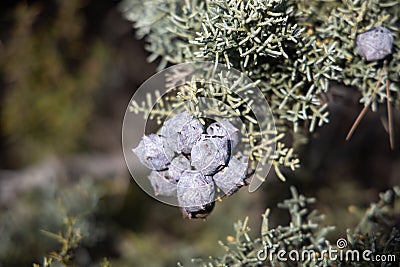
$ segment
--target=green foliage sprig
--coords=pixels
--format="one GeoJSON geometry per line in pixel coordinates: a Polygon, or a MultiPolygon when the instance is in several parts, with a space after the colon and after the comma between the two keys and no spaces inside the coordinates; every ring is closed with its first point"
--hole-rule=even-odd
{"type": "MultiPolygon", "coordinates": [[[[220,243],[225,249],[225,255],[217,258],[211,258],[207,261],[199,260],[204,266],[262,266],[266,265],[279,266],[298,266],[295,264],[280,262],[277,258],[276,252],[281,249],[286,251],[297,250],[300,255],[303,250],[312,250],[318,253],[331,247],[330,242],[326,240],[326,236],[334,227],[321,225],[324,216],[319,214],[314,210],[309,210],[308,206],[316,201],[314,198],[307,198],[297,193],[296,189],[292,187],[292,198],[278,204],[278,207],[287,210],[290,216],[290,221],[287,225],[271,228],[269,221],[270,210],[268,208],[262,216],[262,221],[261,236],[254,239],[250,237],[250,229],[247,225],[248,218],[235,224],[235,236],[228,238],[228,244],[220,243]],[[275,252],[272,258],[265,254],[265,246],[271,251],[275,252]],[[264,255],[266,259],[259,258],[264,255]]],[[[309,266],[322,266],[322,262],[314,261],[305,263],[309,266]]]]}
{"type": "MultiPolygon", "coordinates": [[[[375,255],[386,255],[390,254],[395,256],[397,263],[400,259],[400,187],[398,186],[384,192],[379,195],[379,201],[370,205],[368,209],[362,217],[357,227],[353,230],[347,229],[347,239],[349,242],[349,248],[357,250],[361,252],[369,249],[375,255]]],[[[387,262],[382,264],[385,266],[392,266],[393,262],[387,262]]],[[[382,266],[377,264],[371,266],[382,266]]]]}
{"type": "MultiPolygon", "coordinates": [[[[62,220],[62,224],[57,232],[54,232],[43,229],[41,231],[44,235],[54,240],[58,243],[59,248],[49,253],[48,256],[43,257],[41,264],[34,263],[33,267],[68,266],[77,266],[76,251],[83,243],[96,235],[94,230],[88,229],[94,226],[89,223],[89,217],[94,213],[101,194],[99,186],[85,180],[81,180],[78,184],[65,188],[60,192],[58,192],[57,201],[52,201],[57,203],[55,209],[58,214],[58,219],[62,220]]],[[[105,258],[99,264],[100,267],[110,267],[111,263],[105,258]]]]}
{"type": "MultiPolygon", "coordinates": [[[[328,122],[326,106],[320,102],[318,95],[328,89],[328,78],[332,75],[335,68],[330,54],[333,47],[318,47],[315,40],[308,35],[296,24],[295,7],[290,1],[172,1],[148,1],[141,3],[134,1],[125,1],[124,10],[126,17],[134,22],[139,37],[145,37],[149,45],[147,49],[152,53],[151,60],[161,55],[162,60],[161,67],[165,66],[167,62],[174,63],[197,60],[205,60],[223,63],[241,70],[256,82],[263,92],[275,115],[275,123],[279,132],[278,147],[273,163],[277,174],[282,180],[285,177],[278,167],[287,166],[294,170],[300,164],[291,147],[286,148],[281,141],[288,130],[298,131],[303,122],[309,122],[309,130],[313,131],[316,126],[328,122]],[[144,11],[147,18],[141,17],[144,11]]],[[[151,107],[146,107],[146,103],[132,103],[131,111],[149,113],[151,107]]],[[[167,107],[164,101],[153,110],[151,114],[166,115],[167,107]]],[[[187,94],[196,96],[197,88],[187,94]]],[[[174,102],[174,96],[170,96],[167,101],[174,102]]],[[[216,97],[217,93],[210,91],[211,97],[216,97]]],[[[233,100],[235,95],[228,95],[233,100]]]]}
{"type": "MultiPolygon", "coordinates": [[[[287,210],[290,216],[290,220],[287,225],[270,226],[269,217],[269,208],[262,216],[261,236],[254,239],[250,235],[250,229],[247,225],[248,218],[234,224],[235,234],[227,237],[228,243],[220,242],[226,253],[218,258],[211,257],[207,260],[196,259],[192,261],[208,267],[215,266],[301,266],[336,266],[354,266],[358,267],[365,266],[365,262],[347,262],[338,257],[336,259],[327,257],[321,258],[323,251],[338,248],[327,240],[327,234],[333,230],[334,226],[323,226],[324,215],[318,214],[316,210],[310,210],[309,205],[315,202],[315,198],[307,198],[297,193],[296,189],[291,187],[292,197],[279,204],[278,207],[287,210]],[[287,252],[295,249],[301,256],[303,251],[314,251],[316,258],[301,263],[289,261],[279,261],[276,253],[270,258],[268,254],[266,258],[261,260],[259,251],[263,251],[265,246],[275,252],[281,249],[287,252]]],[[[357,250],[362,252],[368,249],[375,255],[395,255],[396,261],[400,260],[400,244],[398,222],[400,211],[400,187],[395,187],[380,195],[380,202],[372,204],[362,217],[358,226],[353,230],[347,230],[348,249],[357,250]]],[[[369,266],[395,266],[393,261],[388,262],[368,262],[369,266]]]]}
{"type": "MultiPolygon", "coordinates": [[[[387,73],[380,83],[377,97],[373,98],[372,109],[376,110],[377,104],[386,100],[385,85],[389,80],[390,90],[395,93],[390,101],[399,104],[399,93],[400,49],[397,23],[399,10],[394,1],[384,1],[370,0],[366,1],[354,0],[338,2],[334,1],[300,1],[284,0],[280,1],[240,0],[188,0],[184,1],[154,0],[141,1],[133,0],[125,0],[123,6],[123,10],[126,17],[134,23],[139,38],[145,38],[148,43],[146,48],[151,54],[149,60],[161,58],[160,70],[170,63],[176,64],[188,61],[205,60],[222,63],[240,70],[249,76],[261,88],[275,116],[275,123],[282,140],[285,134],[294,134],[297,138],[315,130],[315,128],[329,122],[329,108],[324,98],[329,89],[329,81],[337,81],[345,85],[357,87],[362,94],[360,102],[367,104],[382,68],[382,62],[367,62],[354,52],[356,35],[377,25],[384,25],[393,31],[395,42],[387,73]]],[[[276,171],[283,180],[284,176],[280,171],[284,157],[277,160],[276,171]]],[[[153,114],[164,114],[165,107],[157,106],[153,114]]],[[[137,109],[138,103],[133,103],[132,110],[145,111],[144,107],[137,109]]],[[[280,148],[284,144],[278,143],[277,155],[285,154],[280,148]]],[[[299,164],[291,164],[290,168],[295,169],[299,164]]],[[[287,151],[293,151],[293,147],[289,144],[287,151]]],[[[173,96],[167,100],[173,101],[173,96]]]]}
{"type": "MultiPolygon", "coordinates": [[[[64,221],[65,231],[57,233],[54,233],[43,230],[42,231],[44,234],[58,241],[61,245],[60,251],[55,251],[50,253],[50,257],[44,257],[42,266],[45,267],[51,266],[53,261],[61,263],[65,266],[71,266],[73,261],[74,254],[73,250],[77,248],[83,238],[79,227],[76,226],[77,218],[71,218],[67,217],[64,221]]],[[[41,267],[37,264],[33,264],[34,267],[41,267]]]]}

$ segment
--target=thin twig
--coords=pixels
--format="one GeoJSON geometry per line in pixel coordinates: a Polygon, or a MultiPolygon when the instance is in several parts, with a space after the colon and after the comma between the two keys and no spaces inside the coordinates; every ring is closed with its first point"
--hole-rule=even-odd
{"type": "Polygon", "coordinates": [[[368,108],[370,104],[374,98],[378,90],[380,84],[382,80],[383,72],[387,71],[386,70],[386,61],[385,61],[382,69],[380,72],[378,80],[372,94],[371,95],[367,103],[359,114],[355,121],[354,122],[347,136],[346,137],[346,141],[350,140],[350,139],[352,136],[357,127],[368,110],[368,108]]]}
{"type": "Polygon", "coordinates": [[[387,103],[388,120],[389,128],[389,132],[390,146],[393,151],[394,149],[394,141],[393,124],[392,112],[391,108],[390,99],[389,82],[389,80],[387,77],[386,81],[386,85],[387,103]]]}

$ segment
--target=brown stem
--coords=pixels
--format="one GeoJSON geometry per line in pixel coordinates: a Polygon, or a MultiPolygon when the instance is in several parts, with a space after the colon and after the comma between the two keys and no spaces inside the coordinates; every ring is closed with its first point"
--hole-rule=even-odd
{"type": "Polygon", "coordinates": [[[386,61],[385,61],[382,69],[380,72],[378,80],[372,94],[371,95],[367,103],[359,114],[355,121],[354,122],[349,132],[346,137],[346,141],[350,140],[350,139],[352,136],[357,127],[368,110],[368,108],[371,102],[374,98],[377,92],[382,79],[383,73],[385,70],[386,72],[386,61]]]}
{"type": "Polygon", "coordinates": [[[388,120],[389,128],[389,132],[390,146],[393,151],[394,149],[394,139],[393,126],[393,122],[391,106],[390,101],[389,80],[389,78],[387,78],[386,83],[387,104],[388,120]]]}

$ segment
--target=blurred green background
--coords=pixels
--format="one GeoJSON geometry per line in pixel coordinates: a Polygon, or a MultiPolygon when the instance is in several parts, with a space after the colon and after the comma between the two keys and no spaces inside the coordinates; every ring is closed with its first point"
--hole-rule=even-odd
{"type": "MultiPolygon", "coordinates": [[[[78,227],[83,237],[80,246],[73,250],[77,266],[95,266],[106,256],[114,266],[175,266],[178,261],[187,266],[192,265],[190,258],[216,256],[223,251],[216,243],[233,233],[233,222],[248,216],[255,236],[259,234],[262,213],[269,206],[272,210],[271,225],[287,222],[287,215],[276,209],[276,203],[289,196],[289,185],[296,185],[300,192],[318,199],[317,209],[327,215],[326,223],[338,226],[331,238],[343,237],[347,228],[355,225],[361,215],[356,210],[366,208],[370,202],[378,200],[377,194],[400,182],[400,153],[389,148],[387,135],[380,123],[380,114],[369,113],[351,142],[344,142],[345,136],[360,108],[355,89],[333,86],[332,95],[341,94],[340,100],[330,97],[331,123],[321,129],[298,152],[302,161],[302,168],[295,173],[287,172],[288,182],[283,184],[272,172],[261,190],[250,194],[245,189],[219,204],[206,221],[184,220],[178,209],[158,202],[140,190],[127,171],[121,149],[121,127],[125,110],[135,89],[156,71],[157,63],[146,63],[145,42],[136,40],[130,23],[124,20],[118,8],[119,1],[62,0],[42,1],[9,1],[0,2],[0,247],[0,266],[31,266],[34,262],[41,263],[44,256],[60,248],[60,244],[42,230],[58,233],[65,225],[65,218],[79,218],[78,227]]],[[[396,119],[397,129],[400,120],[396,119]]]]}

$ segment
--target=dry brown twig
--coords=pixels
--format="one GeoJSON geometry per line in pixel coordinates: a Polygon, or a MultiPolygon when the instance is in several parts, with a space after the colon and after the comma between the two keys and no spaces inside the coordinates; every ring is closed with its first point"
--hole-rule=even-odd
{"type": "MultiPolygon", "coordinates": [[[[387,76],[387,63],[386,59],[383,63],[383,67],[380,72],[379,75],[377,82],[374,89],[373,88],[373,92],[354,122],[346,137],[346,141],[350,140],[356,129],[360,123],[362,119],[366,114],[368,110],[369,106],[375,97],[378,91],[380,83],[382,82],[384,72],[387,76]]],[[[386,86],[387,104],[388,122],[389,134],[390,146],[393,151],[394,149],[394,143],[393,120],[391,107],[390,100],[389,84],[389,80],[387,77],[386,82],[386,86]]]]}

